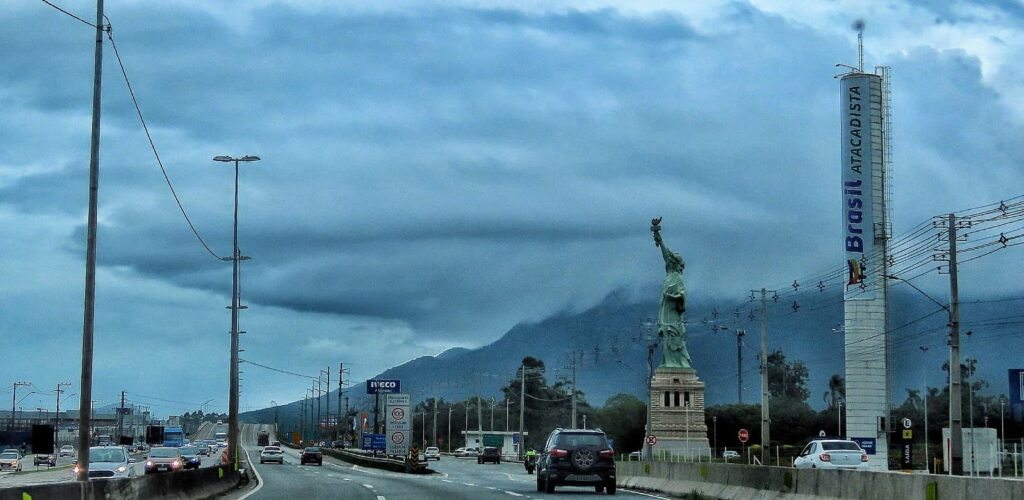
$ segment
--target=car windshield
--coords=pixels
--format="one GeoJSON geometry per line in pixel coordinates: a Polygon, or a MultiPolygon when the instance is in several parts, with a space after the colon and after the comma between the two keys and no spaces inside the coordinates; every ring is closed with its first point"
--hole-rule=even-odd
{"type": "Polygon", "coordinates": [[[316,447],[309,447],[304,449],[304,451],[310,453],[319,453],[320,451],[320,449],[316,447]]]}
{"type": "Polygon", "coordinates": [[[123,450],[112,448],[99,448],[97,449],[90,449],[89,456],[89,461],[94,463],[101,462],[125,462],[125,455],[123,450]]]}
{"type": "Polygon", "coordinates": [[[264,448],[265,453],[266,452],[280,452],[280,448],[272,446],[268,446],[264,448]]]}
{"type": "Polygon", "coordinates": [[[436,447],[428,447],[426,451],[431,452],[436,452],[440,450],[436,447]]]}
{"type": "Polygon", "coordinates": [[[171,458],[178,457],[180,452],[175,448],[155,448],[150,452],[150,457],[155,458],[171,458]]]}
{"type": "Polygon", "coordinates": [[[559,436],[557,446],[561,447],[574,448],[582,446],[607,447],[605,436],[603,434],[591,433],[564,433],[559,436]]]}
{"type": "Polygon", "coordinates": [[[192,447],[182,447],[179,452],[183,455],[195,455],[197,451],[197,449],[192,447]]]}
{"type": "Polygon", "coordinates": [[[73,447],[69,445],[65,445],[61,447],[61,450],[73,450],[73,447]]]}
{"type": "Polygon", "coordinates": [[[0,459],[15,459],[19,458],[19,453],[14,453],[6,452],[1,454],[0,455],[0,459]]]}
{"type": "Polygon", "coordinates": [[[826,441],[821,443],[823,450],[830,451],[840,450],[857,451],[861,451],[860,447],[854,442],[850,441],[826,441]]]}

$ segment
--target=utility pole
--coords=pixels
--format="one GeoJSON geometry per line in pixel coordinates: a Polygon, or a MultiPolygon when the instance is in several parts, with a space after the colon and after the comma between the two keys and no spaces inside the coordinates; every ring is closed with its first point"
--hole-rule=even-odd
{"type": "Polygon", "coordinates": [[[122,436],[123,430],[123,418],[125,406],[125,401],[126,391],[122,390],[121,393],[120,408],[118,412],[117,425],[117,435],[118,443],[119,445],[122,436]]]}
{"type": "Polygon", "coordinates": [[[432,431],[432,438],[433,446],[437,448],[437,402],[436,391],[433,400],[433,408],[432,431]]]}
{"type": "MultiPolygon", "coordinates": [[[[761,461],[762,465],[767,465],[770,459],[770,421],[769,400],[767,354],[767,295],[769,291],[763,288],[760,290],[761,314],[760,339],[761,354],[760,359],[762,392],[761,403],[762,407],[761,430],[761,461]]],[[[752,294],[757,293],[757,290],[751,290],[752,294]]]]}
{"type": "Polygon", "coordinates": [[[55,454],[58,448],[59,434],[59,414],[60,408],[61,394],[63,391],[62,387],[72,385],[68,382],[62,382],[57,384],[56,391],[56,404],[55,421],[54,438],[54,442],[55,454]]]}
{"type": "Polygon", "coordinates": [[[482,454],[483,448],[483,442],[482,419],[482,407],[481,398],[478,392],[477,399],[478,427],[478,431],[480,440],[480,451],[482,454]]]}
{"type": "Polygon", "coordinates": [[[525,405],[525,364],[521,362],[521,380],[520,403],[519,434],[519,458],[522,459],[524,455],[525,445],[524,427],[525,405]]]}
{"type": "Polygon", "coordinates": [[[448,453],[451,453],[451,442],[452,440],[451,429],[452,411],[453,407],[451,404],[448,409],[448,432],[447,436],[448,448],[448,453]]]}
{"type": "Polygon", "coordinates": [[[327,392],[327,396],[326,400],[327,408],[326,407],[325,429],[327,428],[326,425],[330,423],[330,414],[331,416],[330,407],[330,378],[330,366],[328,366],[326,371],[327,377],[326,384],[327,392]]]}
{"type": "MultiPolygon", "coordinates": [[[[338,412],[341,413],[341,405],[343,389],[343,384],[345,371],[342,363],[339,363],[338,378],[338,392],[337,396],[338,402],[338,412]]],[[[344,438],[341,434],[341,423],[342,419],[340,415],[336,423],[336,433],[338,434],[338,438],[344,441],[347,440],[348,418],[348,409],[346,404],[346,407],[344,417],[346,424],[346,430],[344,438]]]]}
{"type": "Polygon", "coordinates": [[[95,38],[94,68],[90,156],[89,203],[87,225],[87,245],[82,349],[80,408],[79,413],[80,418],[78,450],[78,470],[77,481],[88,482],[90,437],[88,430],[91,424],[92,396],[92,376],[94,333],[95,286],[99,167],[100,122],[104,17],[103,0],[97,0],[97,10],[95,38]]]}
{"type": "Polygon", "coordinates": [[[495,411],[496,402],[493,396],[492,395],[491,401],[490,408],[491,406],[490,419],[490,429],[493,433],[494,429],[494,409],[495,411]]]}
{"type": "Polygon", "coordinates": [[[17,402],[16,395],[18,387],[25,386],[31,386],[31,382],[14,382],[13,384],[12,407],[10,425],[10,431],[13,433],[15,429],[15,421],[17,402]]]}
{"type": "Polygon", "coordinates": [[[736,330],[737,342],[737,365],[738,387],[738,402],[741,406],[743,403],[743,358],[743,338],[746,334],[746,330],[741,329],[736,330]]]}
{"type": "Polygon", "coordinates": [[[948,221],[950,292],[951,299],[949,313],[950,317],[950,364],[949,368],[950,386],[950,402],[949,406],[950,416],[950,449],[951,461],[950,474],[955,475],[963,475],[962,410],[962,389],[960,369],[960,353],[958,280],[957,269],[957,222],[954,214],[948,214],[948,221]]]}
{"type": "Polygon", "coordinates": [[[572,361],[571,365],[572,373],[572,420],[571,425],[573,429],[577,428],[577,403],[576,368],[577,358],[576,351],[572,350],[572,361]]]}

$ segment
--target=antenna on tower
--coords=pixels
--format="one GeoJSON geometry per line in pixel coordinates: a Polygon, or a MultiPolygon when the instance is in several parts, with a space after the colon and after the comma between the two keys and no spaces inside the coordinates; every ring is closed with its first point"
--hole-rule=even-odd
{"type": "Polygon", "coordinates": [[[857,19],[859,20],[855,20],[852,26],[854,30],[858,31],[858,72],[863,73],[864,66],[863,59],[863,33],[865,26],[865,22],[861,19],[857,19]]]}

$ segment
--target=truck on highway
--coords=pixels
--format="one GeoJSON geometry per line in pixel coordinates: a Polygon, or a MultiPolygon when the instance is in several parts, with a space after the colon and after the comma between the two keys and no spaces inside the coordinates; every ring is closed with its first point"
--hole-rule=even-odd
{"type": "Polygon", "coordinates": [[[262,447],[269,446],[269,432],[264,430],[259,432],[257,438],[257,444],[262,447]]]}
{"type": "Polygon", "coordinates": [[[168,447],[180,447],[184,444],[185,434],[181,427],[164,427],[163,446],[168,447]]]}

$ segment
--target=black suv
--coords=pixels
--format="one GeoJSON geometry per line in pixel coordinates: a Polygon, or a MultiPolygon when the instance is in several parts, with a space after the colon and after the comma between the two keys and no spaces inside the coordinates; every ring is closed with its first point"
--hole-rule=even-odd
{"type": "Polygon", "coordinates": [[[321,449],[318,447],[306,447],[300,457],[300,465],[304,465],[307,463],[315,463],[320,466],[322,466],[323,455],[321,449]]]}
{"type": "Polygon", "coordinates": [[[501,457],[499,449],[495,447],[484,447],[483,451],[478,457],[478,464],[482,464],[486,462],[492,462],[499,465],[501,461],[501,457]]]}
{"type": "Polygon", "coordinates": [[[552,493],[556,486],[568,485],[573,486],[594,486],[597,493],[607,490],[607,494],[614,495],[616,490],[616,476],[613,450],[609,445],[604,432],[599,429],[555,429],[548,437],[543,453],[537,458],[537,491],[552,493]]]}

